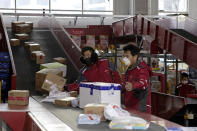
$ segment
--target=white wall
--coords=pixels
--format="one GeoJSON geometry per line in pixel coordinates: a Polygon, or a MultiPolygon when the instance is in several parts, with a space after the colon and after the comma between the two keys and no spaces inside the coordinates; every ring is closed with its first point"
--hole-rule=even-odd
{"type": "Polygon", "coordinates": [[[197,20],[197,0],[189,0],[189,17],[190,17],[197,20]]]}

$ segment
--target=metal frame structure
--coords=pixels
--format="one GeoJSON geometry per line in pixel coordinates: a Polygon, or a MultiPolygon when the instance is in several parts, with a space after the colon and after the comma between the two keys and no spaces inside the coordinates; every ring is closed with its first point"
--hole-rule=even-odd
{"type": "MultiPolygon", "coordinates": [[[[176,85],[178,82],[178,67],[179,59],[197,70],[197,63],[196,59],[197,53],[197,32],[195,28],[197,25],[197,21],[194,20],[185,16],[169,17],[156,20],[143,16],[139,15],[134,17],[133,17],[115,22],[113,24],[113,30],[116,37],[125,37],[129,32],[129,35],[138,35],[142,37],[145,41],[143,48],[151,54],[156,54],[163,53],[164,60],[165,64],[165,88],[167,85],[167,67],[166,69],[167,61],[167,52],[175,56],[176,64],[176,85]],[[127,24],[126,20],[128,21],[132,21],[133,24],[126,25],[130,28],[125,32],[125,23],[127,24]],[[192,36],[190,37],[187,36],[192,36]]],[[[194,99],[190,100],[190,98],[196,98],[196,94],[191,94],[188,98],[171,95],[165,94],[165,89],[163,93],[157,92],[152,92],[151,94],[153,106],[152,104],[152,112],[153,114],[163,118],[168,119],[174,116],[180,110],[187,105],[196,104],[196,100],[194,99]]],[[[188,126],[188,120],[186,120],[186,126],[188,126]]]]}
{"type": "MultiPolygon", "coordinates": [[[[160,20],[154,21],[149,17],[138,15],[139,16],[135,16],[115,22],[113,24],[113,31],[116,38],[121,37],[123,37],[129,35],[135,35],[142,36],[145,42],[143,46],[145,50],[146,50],[151,54],[156,54],[163,53],[163,51],[167,53],[170,53],[176,57],[175,59],[179,59],[186,63],[195,68],[197,68],[197,61],[195,61],[195,57],[197,54],[197,52],[194,50],[197,49],[196,43],[195,43],[187,38],[183,37],[170,29],[182,29],[196,36],[196,30],[191,27],[196,27],[197,23],[195,20],[185,17],[181,16],[182,18],[179,17],[162,19],[160,20]]],[[[167,61],[165,59],[165,66],[167,61]]]]}

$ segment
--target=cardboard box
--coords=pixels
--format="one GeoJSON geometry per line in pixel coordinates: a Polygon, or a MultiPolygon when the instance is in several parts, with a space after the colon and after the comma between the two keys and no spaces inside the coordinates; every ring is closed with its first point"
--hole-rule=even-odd
{"type": "Polygon", "coordinates": [[[27,90],[12,90],[8,92],[8,105],[19,105],[24,106],[29,104],[29,91],[27,90]]]}
{"type": "Polygon", "coordinates": [[[48,73],[41,88],[42,89],[46,91],[50,92],[51,88],[52,85],[56,85],[56,87],[57,87],[59,91],[63,91],[65,89],[63,88],[66,82],[66,79],[63,78],[59,76],[55,75],[51,73],[48,73]]]}
{"type": "Polygon", "coordinates": [[[27,47],[29,47],[30,44],[34,44],[36,42],[24,42],[24,46],[27,47]]]}
{"type": "Polygon", "coordinates": [[[29,44],[29,48],[30,52],[36,51],[40,51],[40,44],[35,43],[33,44],[29,44]]]}
{"type": "Polygon", "coordinates": [[[16,38],[20,40],[29,40],[30,38],[28,34],[15,34],[16,38]]]}
{"type": "Polygon", "coordinates": [[[21,24],[25,24],[25,22],[21,21],[15,21],[11,23],[12,28],[12,32],[13,30],[15,33],[16,29],[16,26],[21,24]]]}
{"type": "Polygon", "coordinates": [[[109,103],[116,104],[120,106],[121,104],[121,94],[120,90],[121,88],[120,84],[109,83],[97,82],[84,82],[80,83],[79,96],[80,94],[80,108],[84,108],[84,106],[90,103],[109,103]]]}
{"type": "Polygon", "coordinates": [[[16,26],[16,32],[23,33],[30,33],[31,32],[31,28],[30,28],[29,24],[20,24],[16,26]]]}
{"type": "Polygon", "coordinates": [[[43,92],[43,90],[41,88],[48,73],[53,73],[51,74],[57,75],[61,77],[62,77],[63,73],[64,72],[54,69],[43,69],[41,70],[37,72],[36,71],[35,78],[35,90],[38,91],[43,92]]]}
{"type": "Polygon", "coordinates": [[[20,40],[18,39],[10,39],[10,42],[11,46],[19,46],[20,44],[20,40]]]}
{"type": "Polygon", "coordinates": [[[76,91],[72,91],[68,93],[71,95],[69,96],[74,97],[78,97],[78,92],[76,91]]]}
{"type": "Polygon", "coordinates": [[[45,63],[45,54],[41,51],[33,51],[31,54],[31,59],[36,61],[36,64],[41,64],[45,63]]]}
{"type": "Polygon", "coordinates": [[[42,53],[44,52],[42,51],[35,51],[31,52],[31,57],[30,55],[31,59],[31,60],[35,61],[37,56],[37,54],[42,53]]]}
{"type": "Polygon", "coordinates": [[[55,101],[55,105],[58,106],[67,107],[71,107],[72,103],[72,100],[78,99],[75,97],[67,97],[63,99],[56,99],[55,101]]]}
{"type": "Polygon", "coordinates": [[[26,22],[24,23],[29,25],[32,30],[33,28],[33,22],[26,22]]]}
{"type": "Polygon", "coordinates": [[[41,64],[40,66],[40,69],[48,68],[49,69],[57,69],[63,72],[63,77],[65,77],[67,72],[67,66],[58,62],[54,62],[52,63],[41,64]]]}
{"type": "Polygon", "coordinates": [[[62,64],[66,64],[66,58],[60,57],[55,57],[57,58],[53,58],[53,62],[58,62],[62,64]]]}
{"type": "Polygon", "coordinates": [[[38,54],[37,52],[36,57],[36,64],[41,64],[45,63],[45,54],[44,53],[40,53],[38,54]]]}
{"type": "Polygon", "coordinates": [[[101,117],[101,121],[105,121],[106,120],[104,116],[104,108],[109,104],[101,104],[93,103],[91,104],[87,104],[84,108],[84,114],[96,114],[100,116],[101,117]]]}

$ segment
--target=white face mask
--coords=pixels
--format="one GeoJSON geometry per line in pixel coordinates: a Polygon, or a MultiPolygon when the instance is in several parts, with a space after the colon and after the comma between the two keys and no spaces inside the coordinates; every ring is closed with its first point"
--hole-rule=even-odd
{"type": "Polygon", "coordinates": [[[182,81],[183,84],[187,84],[189,82],[185,80],[182,81]]]}
{"type": "Polygon", "coordinates": [[[122,59],[126,66],[129,66],[131,64],[129,59],[126,57],[125,57],[122,59]]]}

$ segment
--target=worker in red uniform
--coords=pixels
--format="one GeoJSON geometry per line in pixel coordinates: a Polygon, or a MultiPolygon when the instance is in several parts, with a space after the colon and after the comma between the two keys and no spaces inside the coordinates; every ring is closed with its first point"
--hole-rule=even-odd
{"type": "Polygon", "coordinates": [[[122,82],[122,86],[123,90],[122,92],[124,105],[125,105],[127,109],[131,108],[134,109],[144,112],[151,113],[151,91],[150,84],[149,80],[152,72],[151,68],[144,62],[140,62],[138,59],[138,55],[140,51],[141,50],[137,47],[131,44],[129,44],[122,49],[124,50],[123,59],[124,63],[128,66],[128,68],[124,76],[124,78],[122,82]]]}
{"type": "Polygon", "coordinates": [[[118,72],[111,68],[111,65],[107,59],[98,59],[98,55],[97,55],[92,47],[85,46],[87,47],[83,47],[81,52],[82,58],[81,56],[80,60],[85,66],[80,70],[80,74],[78,78],[75,83],[66,85],[66,90],[71,91],[77,91],[79,90],[79,86],[80,82],[99,82],[116,83],[120,83],[121,80],[118,72]]]}
{"type": "Polygon", "coordinates": [[[175,91],[176,95],[184,97],[188,96],[186,95],[188,94],[195,94],[195,85],[189,82],[189,76],[186,72],[182,72],[181,75],[181,83],[177,85],[175,91]]]}

